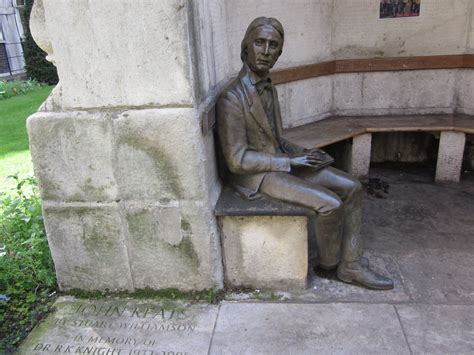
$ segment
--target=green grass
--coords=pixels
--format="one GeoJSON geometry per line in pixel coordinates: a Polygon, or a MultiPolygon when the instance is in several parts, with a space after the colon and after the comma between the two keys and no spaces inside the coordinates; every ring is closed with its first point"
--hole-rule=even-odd
{"type": "Polygon", "coordinates": [[[8,296],[9,300],[0,300],[0,354],[13,352],[19,343],[36,324],[50,311],[53,300],[51,296],[56,289],[56,279],[47,241],[41,211],[41,202],[35,178],[31,177],[24,179],[25,175],[33,174],[26,127],[26,119],[37,110],[51,92],[52,87],[37,87],[26,93],[22,92],[16,96],[0,100],[0,245],[2,252],[0,256],[0,294],[8,296]],[[14,178],[7,179],[8,175],[18,175],[14,178]]]}
{"type": "Polygon", "coordinates": [[[6,99],[0,101],[0,191],[8,190],[14,187],[14,183],[6,178],[17,173],[21,177],[32,174],[32,168],[31,159],[29,151],[28,139],[26,127],[26,119],[37,110],[49,95],[53,87],[49,86],[40,88],[26,94],[6,99]]]}

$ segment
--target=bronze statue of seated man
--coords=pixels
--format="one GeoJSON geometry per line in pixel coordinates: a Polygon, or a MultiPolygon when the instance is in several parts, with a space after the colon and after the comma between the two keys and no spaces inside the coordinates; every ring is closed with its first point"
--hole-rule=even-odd
{"type": "Polygon", "coordinates": [[[241,56],[243,66],[238,76],[221,94],[217,103],[217,126],[220,143],[227,166],[231,183],[248,198],[252,198],[260,194],[313,209],[317,215],[315,228],[316,242],[319,260],[319,267],[326,269],[337,268],[337,276],[342,281],[382,290],[393,288],[393,282],[388,278],[377,274],[370,270],[367,259],[362,257],[361,218],[361,201],[362,187],[359,181],[344,172],[329,166],[322,166],[325,159],[325,153],[318,149],[308,151],[282,138],[281,114],[276,90],[272,83],[269,71],[274,65],[281,54],[284,40],[284,31],[281,23],[273,18],[259,17],[250,23],[241,45],[241,56]]]}

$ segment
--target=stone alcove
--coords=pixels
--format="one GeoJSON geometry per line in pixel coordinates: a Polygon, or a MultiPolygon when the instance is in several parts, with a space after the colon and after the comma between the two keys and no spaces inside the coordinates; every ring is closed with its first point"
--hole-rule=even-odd
{"type": "Polygon", "coordinates": [[[336,0],[268,1],[168,0],[115,1],[113,6],[104,1],[72,2],[37,0],[31,19],[33,36],[58,68],[60,83],[39,111],[27,121],[35,172],[40,182],[46,228],[61,289],[128,289],[177,287],[184,290],[223,287],[223,278],[219,232],[213,210],[221,189],[216,167],[213,135],[203,127],[212,127],[212,115],[208,112],[219,92],[240,67],[240,41],[250,20],[261,15],[278,17],[286,29],[285,48],[276,70],[339,60],[396,57],[468,55],[470,68],[445,68],[441,62],[438,69],[360,73],[338,73],[279,83],[278,88],[286,127],[297,126],[334,115],[365,115],[427,113],[474,113],[474,73],[471,68],[474,43],[471,0],[424,1],[420,17],[403,20],[378,18],[379,0],[340,1],[336,0]]]}

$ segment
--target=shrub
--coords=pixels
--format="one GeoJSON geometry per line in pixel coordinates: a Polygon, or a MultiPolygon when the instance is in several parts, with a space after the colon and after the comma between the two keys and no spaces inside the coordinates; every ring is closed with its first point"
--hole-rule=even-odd
{"type": "Polygon", "coordinates": [[[29,27],[30,15],[34,0],[26,0],[24,9],[25,13],[25,21],[28,25],[25,34],[24,51],[25,65],[27,73],[29,77],[43,83],[46,83],[50,85],[55,85],[58,81],[57,71],[53,64],[46,60],[46,54],[33,40],[29,27]]]}
{"type": "Polygon", "coordinates": [[[41,210],[41,204],[35,179],[31,177],[24,179],[12,176],[16,183],[16,188],[13,193],[0,193],[0,294],[4,297],[0,298],[0,352],[12,350],[27,333],[47,312],[51,303],[49,295],[56,290],[56,279],[53,264],[46,237],[41,210]]]}
{"type": "Polygon", "coordinates": [[[25,81],[21,80],[5,81],[0,81],[0,100],[14,96],[24,94],[28,92],[32,91],[45,86],[46,85],[42,84],[35,80],[29,80],[25,81]]]}

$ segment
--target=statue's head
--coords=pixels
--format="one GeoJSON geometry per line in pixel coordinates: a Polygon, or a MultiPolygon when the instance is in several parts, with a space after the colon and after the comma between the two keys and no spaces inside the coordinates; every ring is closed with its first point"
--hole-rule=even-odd
{"type": "Polygon", "coordinates": [[[262,74],[265,73],[272,68],[281,54],[284,40],[284,30],[282,24],[274,18],[260,17],[253,20],[248,27],[241,44],[241,60],[248,65],[252,71],[262,74]]]}

